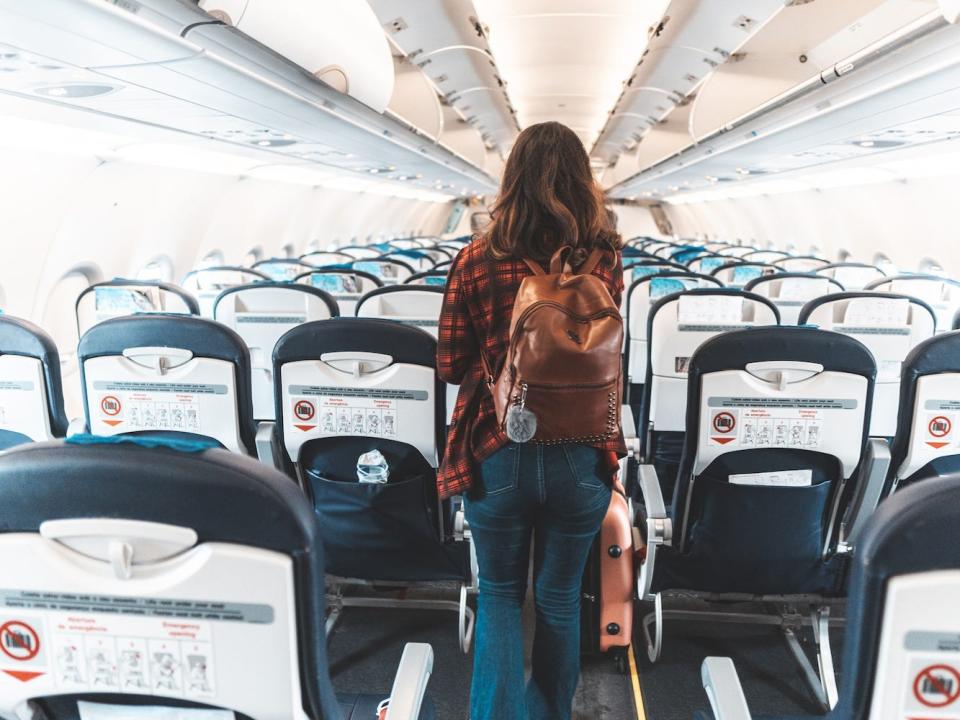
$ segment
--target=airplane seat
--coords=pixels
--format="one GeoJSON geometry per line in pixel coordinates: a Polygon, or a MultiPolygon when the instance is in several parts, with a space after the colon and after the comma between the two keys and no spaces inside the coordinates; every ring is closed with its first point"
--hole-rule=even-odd
{"type": "Polygon", "coordinates": [[[422,328],[436,338],[444,293],[444,287],[425,285],[404,284],[379,288],[368,293],[359,300],[355,310],[355,317],[373,317],[391,320],[422,328]]]}
{"type": "Polygon", "coordinates": [[[953,329],[960,310],[960,281],[929,274],[917,274],[915,275],[901,275],[880,279],[869,283],[864,289],[871,292],[888,292],[911,296],[928,304],[933,310],[936,316],[938,333],[946,332],[953,329]]]}
{"type": "Polygon", "coordinates": [[[431,270],[440,259],[439,254],[433,255],[426,249],[419,248],[415,249],[395,250],[382,255],[376,259],[390,260],[394,260],[407,265],[411,267],[415,273],[431,270]]]}
{"type": "Polygon", "coordinates": [[[871,437],[892,438],[896,431],[897,413],[899,402],[901,366],[908,353],[922,341],[934,335],[936,324],[935,312],[923,301],[905,295],[875,292],[844,292],[821,297],[809,302],[801,309],[798,324],[810,324],[854,337],[868,347],[874,355],[878,369],[870,432],[871,437]]]}
{"type": "Polygon", "coordinates": [[[357,260],[350,264],[351,268],[376,276],[384,286],[388,286],[401,284],[417,272],[412,265],[404,261],[378,256],[370,259],[357,260]]]}
{"type": "Polygon", "coordinates": [[[781,325],[797,325],[801,309],[808,301],[834,293],[845,291],[844,287],[836,281],[829,278],[808,273],[797,273],[783,272],[756,278],[745,285],[744,289],[771,299],[777,307],[781,316],[781,325]]]}
{"type": "Polygon", "coordinates": [[[710,275],[719,279],[725,287],[736,288],[742,288],[749,282],[758,278],[776,273],[781,271],[777,266],[769,263],[751,262],[736,260],[724,264],[711,271],[710,275]]]}
{"type": "Polygon", "coordinates": [[[227,326],[212,320],[186,316],[160,315],[141,315],[110,319],[94,326],[80,340],[78,352],[86,425],[90,433],[99,436],[115,436],[129,434],[213,439],[228,450],[257,456],[257,431],[252,409],[250,356],[243,338],[227,326]]]}
{"type": "Polygon", "coordinates": [[[91,326],[110,318],[142,313],[164,313],[200,316],[200,308],[196,299],[184,289],[169,283],[132,280],[117,278],[116,279],[91,285],[78,295],[75,307],[77,320],[78,336],[82,336],[91,326]]]}
{"type": "MultiPolygon", "coordinates": [[[[842,665],[844,669],[836,707],[825,716],[767,716],[767,720],[861,720],[892,717],[914,718],[949,717],[942,709],[955,703],[960,684],[957,678],[956,639],[960,633],[960,544],[956,543],[957,509],[960,505],[960,477],[952,474],[907,488],[882,503],[866,526],[852,563],[842,665]]],[[[751,720],[751,715],[732,659],[708,656],[702,664],[701,677],[712,710],[696,716],[705,720],[751,720]]]]}
{"type": "Polygon", "coordinates": [[[252,265],[252,269],[261,272],[270,278],[273,282],[293,281],[297,276],[314,269],[315,265],[297,259],[287,258],[270,258],[257,261],[252,265]]]}
{"type": "Polygon", "coordinates": [[[68,421],[64,410],[60,360],[55,343],[45,331],[31,322],[8,315],[0,315],[0,450],[6,450],[17,445],[61,437],[67,433],[68,421]]]}
{"type": "Polygon", "coordinates": [[[722,287],[720,281],[713,277],[691,272],[680,272],[670,269],[653,274],[640,276],[629,285],[626,294],[626,329],[624,363],[625,397],[632,410],[635,424],[639,422],[647,366],[647,327],[650,308],[655,301],[667,295],[691,289],[707,287],[722,287]]]}
{"type": "MultiPolygon", "coordinates": [[[[750,598],[772,603],[797,601],[812,606],[818,618],[829,618],[830,599],[842,598],[845,558],[839,529],[845,508],[841,501],[864,480],[868,422],[876,370],[870,350],[853,338],[810,328],[761,327],[720,334],[699,345],[690,361],[686,398],[686,437],[677,483],[668,512],[653,465],[641,467],[641,485],[647,511],[648,555],[641,569],[640,598],[655,602],[655,612],[645,620],[649,657],[655,661],[662,646],[663,620],[672,616],[663,610],[663,600],[676,594],[716,601],[750,598]]],[[[825,704],[834,682],[828,630],[821,622],[817,639],[822,673],[814,691],[825,704]]],[[[792,630],[786,636],[798,659],[806,658],[792,630]]],[[[757,614],[744,614],[744,622],[758,622],[757,614]]],[[[811,667],[807,677],[817,677],[811,667]]]]}
{"type": "Polygon", "coordinates": [[[890,473],[885,493],[893,492],[904,486],[935,477],[960,472],[960,359],[960,332],[954,331],[933,337],[917,345],[903,362],[900,389],[900,411],[891,451],[890,473]]]}
{"type": "Polygon", "coordinates": [[[789,256],[776,260],[771,263],[779,268],[778,272],[799,273],[809,273],[814,272],[820,268],[830,264],[828,260],[814,256],[789,256]]]}
{"type": "Polygon", "coordinates": [[[323,267],[332,265],[347,264],[353,262],[356,258],[346,253],[335,251],[314,251],[300,256],[300,261],[305,264],[314,267],[323,267]]]}
{"type": "Polygon", "coordinates": [[[328,319],[340,315],[337,301],[325,291],[306,285],[287,282],[265,282],[233,287],[223,291],[214,303],[213,313],[214,319],[237,332],[245,341],[250,353],[252,395],[254,418],[258,420],[275,420],[275,413],[273,371],[273,349],[277,341],[289,329],[306,322],[328,319]]]}
{"type": "Polygon", "coordinates": [[[182,280],[181,287],[194,296],[199,304],[201,317],[213,318],[213,303],[223,290],[234,286],[261,281],[271,281],[270,277],[263,272],[240,266],[228,266],[224,265],[192,270],[182,280]]]}
{"type": "MultiPolygon", "coordinates": [[[[436,473],[445,440],[445,386],[436,375],[436,340],[424,330],[388,320],[368,318],[340,318],[296,326],[278,341],[274,354],[278,422],[283,449],[300,482],[315,504],[328,557],[328,572],[344,584],[365,582],[409,584],[439,582],[459,584],[460,602],[433,600],[431,607],[459,613],[461,647],[467,651],[472,633],[472,612],[466,604],[468,590],[475,589],[469,543],[457,527],[455,502],[437,500],[436,473]],[[387,466],[376,470],[378,482],[358,481],[360,457],[377,450],[387,466]]],[[[378,601],[337,596],[341,607],[378,601]]],[[[402,607],[402,601],[381,599],[377,607],[402,607]]],[[[367,458],[368,464],[377,465],[380,459],[367,458]]]]}
{"type": "Polygon", "coordinates": [[[706,254],[698,257],[691,261],[687,266],[689,271],[707,275],[711,274],[716,269],[729,262],[729,258],[718,254],[706,254]]]}
{"type": "Polygon", "coordinates": [[[341,266],[326,266],[298,276],[294,281],[319,289],[333,297],[337,303],[340,316],[354,316],[357,303],[363,295],[384,286],[382,281],[375,275],[354,269],[348,264],[341,266]]]}
{"type": "Polygon", "coordinates": [[[404,285],[422,285],[438,287],[445,287],[447,283],[449,264],[445,264],[445,268],[417,273],[404,281],[404,285]]]}
{"type": "Polygon", "coordinates": [[[813,271],[815,274],[827,276],[837,281],[848,291],[862,291],[869,282],[885,279],[886,275],[882,270],[874,265],[852,262],[840,262],[820,266],[813,271]]]}
{"type": "Polygon", "coordinates": [[[378,258],[383,252],[371,246],[348,245],[338,248],[337,252],[351,256],[355,260],[362,260],[378,258]]]}
{"type": "MultiPolygon", "coordinates": [[[[179,718],[232,718],[264,720],[370,718],[387,694],[337,696],[331,683],[324,633],[325,559],[316,515],[291,479],[255,461],[204,443],[188,452],[130,437],[117,445],[88,435],[70,439],[25,446],[0,456],[0,561],[8,577],[6,619],[0,633],[7,658],[4,683],[0,683],[0,716],[64,720],[95,717],[156,717],[155,708],[174,708],[179,718]]],[[[434,718],[433,707],[423,694],[433,665],[430,645],[408,644],[391,695],[390,718],[434,718]]]]}
{"type": "Polygon", "coordinates": [[[771,301],[753,293],[727,288],[703,288],[668,295],[656,301],[649,311],[646,334],[648,338],[646,372],[638,435],[641,440],[641,454],[645,461],[655,465],[667,496],[671,494],[680,460],[684,439],[688,370],[690,359],[701,344],[717,334],[754,326],[779,325],[779,313],[771,301]]]}

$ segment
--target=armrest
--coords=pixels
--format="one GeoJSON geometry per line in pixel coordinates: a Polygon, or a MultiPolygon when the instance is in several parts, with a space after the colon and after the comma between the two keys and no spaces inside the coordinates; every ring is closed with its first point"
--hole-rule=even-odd
{"type": "Polygon", "coordinates": [[[854,493],[844,525],[841,540],[847,545],[854,545],[864,525],[873,513],[882,497],[891,462],[890,447],[884,439],[870,438],[865,451],[864,460],[855,479],[854,493]]]}
{"type": "Polygon", "coordinates": [[[621,407],[621,426],[626,447],[628,452],[628,456],[639,459],[640,455],[640,439],[638,436],[632,410],[628,404],[621,407]]]}
{"type": "Polygon", "coordinates": [[[422,643],[407,643],[404,649],[391,692],[386,720],[418,720],[429,679],[432,672],[434,655],[431,645],[422,643]]]}
{"type": "Polygon", "coordinates": [[[647,519],[646,555],[645,560],[640,566],[637,581],[637,597],[642,600],[651,600],[651,588],[659,545],[670,545],[672,541],[672,521],[667,515],[658,478],[655,467],[651,465],[641,465],[639,469],[639,482],[646,509],[647,519]]]}
{"type": "Polygon", "coordinates": [[[282,469],[281,465],[277,457],[275,439],[275,435],[276,423],[271,421],[265,421],[258,424],[255,441],[257,456],[262,464],[278,469],[282,469]]]}
{"type": "Polygon", "coordinates": [[[639,477],[640,489],[645,502],[648,519],[666,519],[667,517],[665,506],[656,470],[653,465],[640,465],[639,470],[639,477]]]}
{"type": "Polygon", "coordinates": [[[69,423],[66,432],[66,437],[72,437],[78,435],[86,434],[88,431],[85,418],[81,417],[73,418],[69,423]]]}
{"type": "Polygon", "coordinates": [[[751,716],[734,663],[730,658],[708,657],[703,662],[701,668],[701,679],[713,712],[715,720],[751,720],[751,716]]]}

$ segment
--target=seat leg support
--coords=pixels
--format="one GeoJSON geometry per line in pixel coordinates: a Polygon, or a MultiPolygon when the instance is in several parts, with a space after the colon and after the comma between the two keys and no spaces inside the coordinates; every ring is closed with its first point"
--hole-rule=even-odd
{"type": "Polygon", "coordinates": [[[472,644],[475,621],[475,614],[473,609],[469,607],[467,600],[469,595],[467,585],[462,585],[459,601],[434,599],[357,597],[351,596],[339,597],[330,604],[327,620],[327,635],[331,632],[344,608],[351,607],[394,609],[434,610],[455,612],[458,616],[458,638],[461,652],[468,653],[472,644]]]}

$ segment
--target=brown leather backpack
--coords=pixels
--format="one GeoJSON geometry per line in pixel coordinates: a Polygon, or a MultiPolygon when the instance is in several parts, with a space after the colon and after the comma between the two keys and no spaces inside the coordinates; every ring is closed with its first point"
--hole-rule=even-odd
{"type": "Polygon", "coordinates": [[[621,314],[603,280],[592,274],[602,255],[602,250],[594,250],[575,274],[568,262],[571,247],[563,247],[552,256],[549,275],[536,262],[524,260],[534,274],[524,279],[518,291],[512,313],[509,345],[504,365],[496,379],[485,353],[483,360],[499,423],[510,439],[519,442],[533,441],[543,443],[579,442],[586,443],[603,441],[620,433],[621,356],[624,332],[621,314]]]}

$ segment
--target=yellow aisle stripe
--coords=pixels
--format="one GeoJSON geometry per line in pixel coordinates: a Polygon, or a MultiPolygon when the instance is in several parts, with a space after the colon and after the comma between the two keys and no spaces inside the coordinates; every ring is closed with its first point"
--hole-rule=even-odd
{"type": "Polygon", "coordinates": [[[632,644],[628,649],[628,658],[633,692],[637,716],[637,720],[647,720],[647,717],[644,704],[634,652],[632,644]]]}

